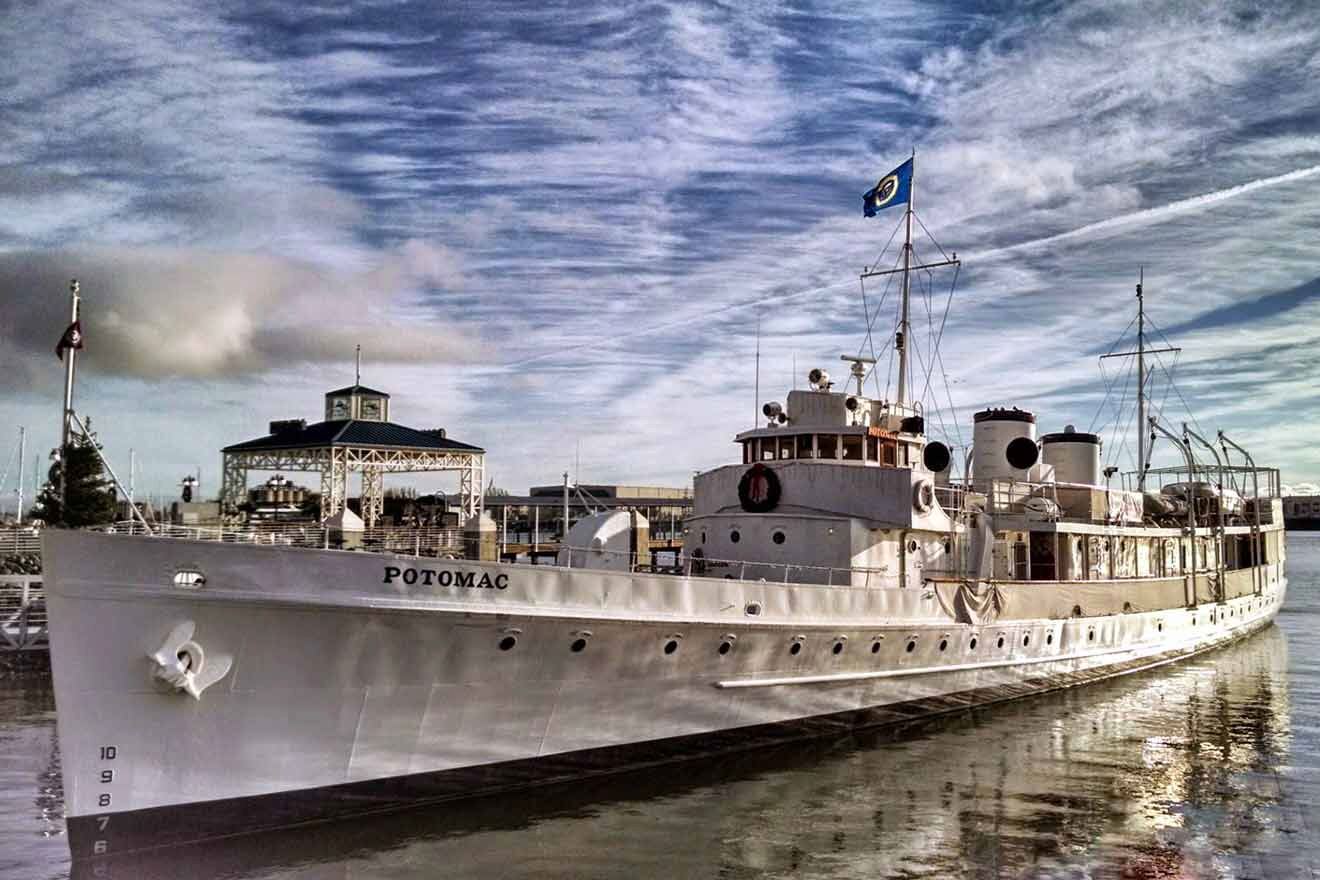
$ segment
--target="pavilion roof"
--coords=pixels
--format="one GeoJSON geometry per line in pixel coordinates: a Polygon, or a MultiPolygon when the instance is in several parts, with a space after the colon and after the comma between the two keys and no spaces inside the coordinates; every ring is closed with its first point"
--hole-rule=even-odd
{"type": "Polygon", "coordinates": [[[455,451],[484,452],[483,448],[441,436],[438,431],[423,431],[390,422],[355,420],[325,421],[285,430],[225,447],[223,452],[233,452],[330,447],[353,447],[411,449],[421,451],[455,451]]]}

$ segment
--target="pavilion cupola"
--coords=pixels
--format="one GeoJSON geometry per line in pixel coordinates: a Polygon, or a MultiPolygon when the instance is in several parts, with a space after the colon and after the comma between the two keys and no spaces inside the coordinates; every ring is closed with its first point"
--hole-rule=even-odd
{"type": "Polygon", "coordinates": [[[385,422],[389,421],[389,401],[390,397],[387,393],[356,384],[348,387],[329,392],[325,396],[325,421],[352,420],[385,422]]]}

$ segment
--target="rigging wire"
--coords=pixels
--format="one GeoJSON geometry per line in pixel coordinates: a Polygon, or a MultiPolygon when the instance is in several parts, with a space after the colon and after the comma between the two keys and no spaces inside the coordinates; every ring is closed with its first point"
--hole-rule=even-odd
{"type": "MultiPolygon", "coordinates": [[[[872,320],[868,306],[865,287],[864,273],[859,279],[867,329],[863,345],[869,347],[873,361],[878,360],[875,350],[872,331],[872,320]]],[[[901,224],[896,224],[888,240],[877,257],[875,262],[877,266],[889,248],[893,241],[901,224]]],[[[877,307],[877,315],[883,306],[884,298],[887,294],[888,286],[887,282],[885,293],[877,307]]],[[[859,346],[858,355],[861,356],[862,346],[859,346]]],[[[877,392],[879,389],[878,376],[876,382],[877,392]]]]}
{"type": "MultiPolygon", "coordinates": [[[[1180,389],[1174,381],[1172,375],[1161,359],[1156,354],[1157,362],[1164,371],[1170,385],[1188,414],[1198,433],[1204,434],[1208,433],[1202,427],[1183,395],[1180,389]]],[[[1154,321],[1149,321],[1169,349],[1174,347],[1164,332],[1154,321]]]]}
{"type": "Polygon", "coordinates": [[[951,259],[936,239],[925,226],[917,213],[913,210],[912,214],[927,236],[940,252],[946,261],[951,259]]]}
{"type": "MultiPolygon", "coordinates": [[[[1104,366],[1104,356],[1099,359],[1099,368],[1102,379],[1106,384],[1106,393],[1095,413],[1088,428],[1088,432],[1097,433],[1102,432],[1109,423],[1105,422],[1097,432],[1096,425],[1105,412],[1105,408],[1108,403],[1117,384],[1117,380],[1122,371],[1121,367],[1112,382],[1106,374],[1104,366]]],[[[1128,332],[1136,321],[1135,315],[1106,354],[1114,354],[1121,346],[1128,332]]]]}
{"type": "MultiPolygon", "coordinates": [[[[1123,422],[1123,415],[1126,410],[1126,405],[1128,389],[1128,380],[1136,364],[1130,359],[1122,370],[1122,379],[1120,383],[1123,390],[1112,425],[1111,444],[1111,450],[1106,460],[1112,465],[1115,461],[1118,453],[1126,443],[1126,432],[1124,432],[1123,444],[1119,445],[1119,430],[1123,422]]],[[[1109,422],[1101,426],[1100,431],[1109,426],[1109,422]]]]}
{"type": "MultiPolygon", "coordinates": [[[[869,319],[866,332],[869,338],[872,333],[872,328],[882,312],[884,303],[891,289],[895,274],[888,274],[886,278],[886,284],[876,310],[869,319]]],[[[876,364],[872,364],[863,377],[863,384],[876,370],[876,364]]],[[[894,334],[890,333],[886,348],[893,342],[894,334]]],[[[886,400],[888,395],[887,386],[882,398],[886,400]]],[[[879,379],[877,374],[876,379],[877,392],[879,390],[879,379]]],[[[900,259],[901,255],[895,259],[895,268],[900,259]]],[[[891,351],[890,366],[892,372],[892,353],[891,351]]],[[[878,362],[878,357],[873,354],[873,358],[878,362]]],[[[862,348],[859,346],[859,356],[862,348]]],[[[886,349],[882,348],[881,353],[886,349]]]]}
{"type": "MultiPolygon", "coordinates": [[[[877,360],[874,344],[873,337],[870,326],[870,319],[865,288],[865,277],[859,277],[859,281],[862,299],[867,326],[864,345],[870,348],[871,357],[873,362],[877,360]]],[[[878,311],[883,304],[883,297],[881,301],[877,306],[878,311]]],[[[858,356],[861,356],[861,347],[859,347],[858,356]]],[[[877,390],[879,390],[878,379],[877,377],[877,390]]]]}

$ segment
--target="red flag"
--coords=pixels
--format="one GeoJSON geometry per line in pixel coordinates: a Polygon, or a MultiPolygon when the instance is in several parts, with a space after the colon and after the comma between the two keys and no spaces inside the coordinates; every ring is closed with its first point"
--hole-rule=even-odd
{"type": "Polygon", "coordinates": [[[74,321],[68,327],[61,338],[56,348],[57,357],[62,361],[63,357],[63,353],[65,349],[75,349],[79,350],[83,349],[83,335],[79,321],[74,321]]]}

